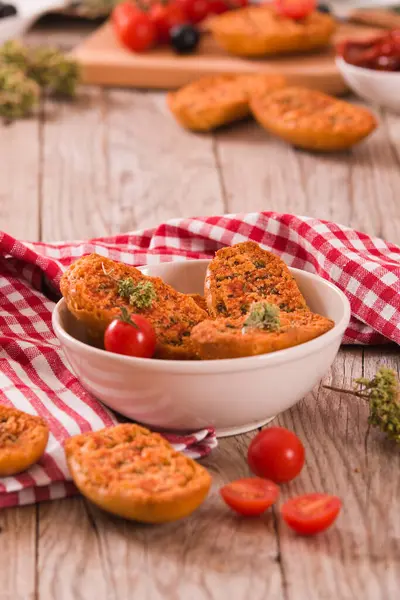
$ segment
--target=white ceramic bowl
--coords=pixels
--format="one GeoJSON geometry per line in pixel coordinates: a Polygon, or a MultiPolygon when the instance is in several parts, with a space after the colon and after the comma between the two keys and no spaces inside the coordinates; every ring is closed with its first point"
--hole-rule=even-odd
{"type": "Polygon", "coordinates": [[[400,72],[395,72],[377,71],[352,65],[348,63],[341,57],[336,57],[336,64],[349,88],[362,98],[370,102],[389,109],[400,114],[400,72]]]}
{"type": "MultiPolygon", "coordinates": [[[[320,337],[299,346],[264,355],[244,358],[194,362],[141,359],[114,354],[87,345],[82,327],[69,312],[63,299],[58,302],[53,313],[53,327],[72,369],[85,388],[109,407],[134,420],[154,428],[191,431],[207,426],[215,426],[218,436],[231,435],[251,430],[264,424],[276,415],[292,406],[306,395],[329,369],[336,355],[350,318],[350,308],[348,300],[340,290],[318,276],[295,269],[291,270],[311,309],[334,320],[335,327],[320,337]]],[[[140,269],[147,275],[158,276],[182,293],[202,293],[208,260],[163,263],[140,269]]]]}
{"type": "Polygon", "coordinates": [[[9,40],[19,38],[24,35],[39,17],[51,10],[57,10],[67,5],[67,0],[9,0],[17,9],[17,15],[0,19],[0,45],[9,40]]]}

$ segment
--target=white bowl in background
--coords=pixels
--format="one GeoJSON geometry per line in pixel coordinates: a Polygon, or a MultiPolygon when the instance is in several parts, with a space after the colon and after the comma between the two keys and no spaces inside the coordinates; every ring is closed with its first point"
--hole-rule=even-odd
{"type": "Polygon", "coordinates": [[[59,10],[67,5],[67,0],[9,0],[17,9],[18,13],[14,16],[6,17],[0,20],[0,45],[11,39],[17,39],[24,35],[29,28],[43,15],[51,10],[59,10]]]}
{"type": "Polygon", "coordinates": [[[362,67],[355,66],[346,62],[342,57],[336,57],[336,64],[347,85],[351,90],[362,98],[370,102],[389,109],[400,114],[400,72],[379,71],[362,67]]]}
{"type": "MultiPolygon", "coordinates": [[[[311,309],[336,321],[334,328],[318,338],[295,347],[260,356],[209,361],[173,361],[135,358],[114,354],[92,347],[85,342],[85,331],[68,310],[64,299],[59,301],[53,312],[53,327],[71,367],[83,386],[107,406],[131,419],[155,429],[190,431],[213,425],[219,437],[250,431],[265,424],[276,415],[292,406],[310,392],[329,369],[337,353],[350,317],[350,307],[347,298],[338,288],[316,275],[290,268],[311,309]]],[[[164,263],[140,268],[145,275],[158,276],[179,291],[185,293],[203,293],[205,274],[209,260],[164,263]]]]}

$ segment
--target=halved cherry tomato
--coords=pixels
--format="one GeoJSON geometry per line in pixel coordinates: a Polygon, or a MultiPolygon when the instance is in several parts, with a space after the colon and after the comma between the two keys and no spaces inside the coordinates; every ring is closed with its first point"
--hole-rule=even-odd
{"type": "Polygon", "coordinates": [[[299,474],[303,467],[305,459],[305,453],[303,444],[297,436],[292,432],[284,428],[278,427],[272,427],[259,432],[249,445],[248,452],[248,463],[252,472],[259,477],[270,479],[276,483],[283,483],[292,480],[299,474]]]}
{"type": "Polygon", "coordinates": [[[293,530],[302,535],[312,535],[326,530],[336,520],[341,508],[341,501],[338,497],[325,494],[314,493],[306,495],[298,496],[290,499],[282,506],[281,511],[282,516],[285,521],[293,530]]]}
{"type": "Polygon", "coordinates": [[[106,329],[104,337],[104,345],[106,350],[114,353],[143,358],[150,358],[154,355],[156,343],[156,335],[154,329],[149,321],[141,315],[137,314],[129,315],[125,308],[120,318],[113,320],[106,329]]]}
{"type": "Polygon", "coordinates": [[[117,36],[123,45],[135,52],[142,52],[149,49],[154,46],[156,39],[156,29],[148,14],[139,10],[133,2],[123,2],[115,7],[112,14],[112,22],[117,36]]]}
{"type": "Polygon", "coordinates": [[[283,16],[289,18],[297,20],[302,19],[306,17],[316,9],[316,0],[274,0],[274,5],[277,12],[283,16]]]}
{"type": "Polygon", "coordinates": [[[246,478],[234,481],[224,486],[220,490],[220,494],[228,506],[241,515],[246,516],[258,516],[275,503],[279,495],[279,487],[271,481],[259,478],[246,478]]]}
{"type": "Polygon", "coordinates": [[[176,0],[177,3],[181,8],[186,16],[188,22],[194,24],[201,22],[209,13],[209,0],[176,0]]]}
{"type": "Polygon", "coordinates": [[[157,31],[157,38],[160,43],[168,43],[170,39],[170,32],[173,27],[183,24],[187,21],[187,17],[181,7],[175,2],[170,2],[164,3],[160,2],[153,5],[150,10],[150,17],[157,31]]]}

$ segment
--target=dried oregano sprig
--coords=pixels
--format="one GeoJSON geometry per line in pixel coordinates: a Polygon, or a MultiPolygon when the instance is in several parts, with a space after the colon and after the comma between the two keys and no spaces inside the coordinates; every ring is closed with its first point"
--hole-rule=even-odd
{"type": "Polygon", "coordinates": [[[53,94],[61,95],[71,97],[76,96],[76,90],[79,79],[79,70],[76,62],[67,58],[62,52],[55,48],[47,47],[40,47],[33,50],[32,54],[29,58],[27,75],[38,83],[40,87],[53,94]]]}
{"type": "Polygon", "coordinates": [[[0,116],[10,120],[23,117],[30,113],[37,104],[40,94],[40,89],[36,82],[28,78],[19,70],[10,65],[0,65],[0,116]]]}
{"type": "Polygon", "coordinates": [[[65,57],[59,50],[52,48],[42,48],[30,49],[15,41],[8,41],[0,49],[0,116],[10,119],[20,118],[30,114],[37,103],[40,95],[40,88],[49,93],[71,97],[75,96],[79,75],[78,67],[75,62],[65,57]]]}
{"type": "Polygon", "coordinates": [[[350,394],[366,399],[369,403],[370,412],[369,419],[370,424],[381,429],[389,438],[400,444],[400,389],[399,382],[394,371],[385,367],[381,367],[372,379],[360,378],[355,380],[355,390],[345,390],[328,386],[323,386],[327,389],[350,394]]]}

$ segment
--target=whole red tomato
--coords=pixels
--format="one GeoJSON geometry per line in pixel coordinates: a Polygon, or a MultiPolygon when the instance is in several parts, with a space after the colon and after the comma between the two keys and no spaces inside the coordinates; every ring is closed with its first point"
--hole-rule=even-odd
{"type": "Polygon", "coordinates": [[[284,428],[278,427],[272,427],[259,432],[249,445],[248,452],[248,463],[251,470],[257,476],[272,480],[276,483],[281,483],[289,481],[295,478],[300,472],[303,467],[305,458],[304,446],[298,437],[292,432],[284,428]]]}
{"type": "Polygon", "coordinates": [[[188,22],[195,24],[201,22],[209,13],[209,0],[176,0],[177,3],[181,8],[185,15],[188,22]]]}
{"type": "Polygon", "coordinates": [[[105,332],[104,339],[104,346],[107,351],[119,354],[143,358],[150,358],[154,355],[156,343],[156,335],[154,329],[148,320],[141,315],[137,314],[130,315],[126,309],[121,310],[121,317],[114,320],[109,324],[105,332]]]}
{"type": "Polygon", "coordinates": [[[170,39],[170,30],[177,25],[181,25],[187,21],[187,17],[181,7],[175,2],[170,2],[166,3],[155,3],[150,10],[150,17],[154,25],[157,32],[157,38],[160,43],[168,43],[170,39]]]}
{"type": "Polygon", "coordinates": [[[121,43],[129,49],[135,52],[142,52],[149,49],[154,46],[156,39],[156,29],[148,14],[139,10],[133,2],[123,2],[114,8],[111,19],[114,27],[115,32],[121,43]]]}
{"type": "Polygon", "coordinates": [[[338,497],[325,494],[313,493],[308,495],[298,496],[290,499],[282,506],[281,511],[282,517],[289,526],[300,535],[313,535],[327,529],[336,520],[341,508],[341,501],[338,497]]]}
{"type": "Polygon", "coordinates": [[[220,493],[226,504],[236,512],[243,516],[258,516],[275,503],[279,495],[279,487],[271,481],[259,478],[246,478],[234,481],[224,486],[220,489],[220,493]]]}

